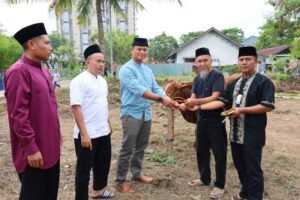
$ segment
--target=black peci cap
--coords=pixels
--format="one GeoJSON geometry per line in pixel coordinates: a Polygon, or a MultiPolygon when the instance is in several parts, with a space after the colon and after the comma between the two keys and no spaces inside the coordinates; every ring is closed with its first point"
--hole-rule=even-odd
{"type": "Polygon", "coordinates": [[[203,55],[210,55],[210,52],[208,48],[202,47],[203,48],[198,48],[195,52],[195,57],[197,57],[203,55]]]}
{"type": "Polygon", "coordinates": [[[241,47],[239,48],[239,52],[238,57],[245,56],[253,56],[257,58],[257,52],[255,47],[251,46],[246,46],[248,47],[241,47]]]}
{"type": "Polygon", "coordinates": [[[84,54],[85,61],[91,54],[98,53],[102,53],[100,48],[99,45],[95,44],[91,45],[85,49],[84,54]]]}
{"type": "Polygon", "coordinates": [[[144,46],[148,47],[148,43],[147,39],[143,38],[134,38],[132,45],[132,47],[135,46],[144,46]]]}
{"type": "Polygon", "coordinates": [[[42,35],[47,35],[47,32],[43,23],[36,23],[31,25],[30,25],[23,28],[16,33],[14,34],[14,38],[22,45],[29,40],[35,37],[42,35]]]}

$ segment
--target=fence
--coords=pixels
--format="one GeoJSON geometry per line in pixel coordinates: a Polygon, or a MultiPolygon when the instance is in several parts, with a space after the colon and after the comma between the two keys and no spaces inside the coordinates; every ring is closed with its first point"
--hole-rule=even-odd
{"type": "MultiPolygon", "coordinates": [[[[188,74],[192,72],[192,63],[189,63],[185,64],[145,64],[153,71],[154,75],[163,75],[167,76],[172,75],[184,75],[188,74]]],[[[123,65],[118,65],[118,71],[122,66],[123,65]]]]}
{"type": "Polygon", "coordinates": [[[188,74],[192,72],[192,63],[187,63],[185,64],[147,64],[147,66],[151,68],[155,76],[156,75],[167,75],[165,76],[172,75],[184,75],[188,74]]]}

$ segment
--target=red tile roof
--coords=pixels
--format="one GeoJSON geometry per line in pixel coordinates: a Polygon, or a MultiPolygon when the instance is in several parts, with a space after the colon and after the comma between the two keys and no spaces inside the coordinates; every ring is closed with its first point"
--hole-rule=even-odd
{"type": "Polygon", "coordinates": [[[260,55],[267,56],[277,54],[284,50],[288,49],[289,47],[289,45],[282,45],[280,46],[279,46],[271,48],[263,49],[258,51],[257,53],[260,55]]]}

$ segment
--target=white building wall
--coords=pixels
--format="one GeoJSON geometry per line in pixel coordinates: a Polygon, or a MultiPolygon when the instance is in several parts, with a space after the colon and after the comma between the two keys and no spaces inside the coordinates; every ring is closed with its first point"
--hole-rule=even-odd
{"type": "Polygon", "coordinates": [[[212,33],[209,33],[204,36],[197,39],[187,46],[183,48],[178,52],[177,53],[176,63],[185,63],[185,58],[194,58],[195,56],[195,50],[201,47],[205,47],[209,49],[213,60],[213,66],[220,66],[236,64],[237,62],[238,51],[239,47],[238,47],[227,40],[223,38],[218,34],[214,32],[210,32],[212,33]]]}

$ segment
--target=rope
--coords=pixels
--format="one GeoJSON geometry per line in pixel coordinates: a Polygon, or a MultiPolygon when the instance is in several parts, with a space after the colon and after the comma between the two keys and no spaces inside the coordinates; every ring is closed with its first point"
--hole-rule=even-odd
{"type": "Polygon", "coordinates": [[[178,103],[184,103],[185,99],[181,97],[173,97],[172,100],[176,101],[178,103]]]}

